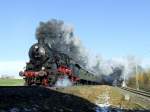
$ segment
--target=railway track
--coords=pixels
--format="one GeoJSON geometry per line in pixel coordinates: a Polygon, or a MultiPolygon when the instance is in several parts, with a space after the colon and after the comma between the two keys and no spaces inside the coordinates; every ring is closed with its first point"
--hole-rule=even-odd
{"type": "Polygon", "coordinates": [[[121,89],[134,93],[140,95],[150,98],[150,92],[142,91],[143,90],[138,90],[128,87],[121,87],[121,89]]]}

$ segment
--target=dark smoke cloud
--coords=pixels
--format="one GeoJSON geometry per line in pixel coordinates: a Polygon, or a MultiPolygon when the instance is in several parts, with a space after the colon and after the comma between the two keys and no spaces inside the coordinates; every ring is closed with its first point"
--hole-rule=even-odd
{"type": "Polygon", "coordinates": [[[74,31],[72,26],[66,24],[65,25],[63,21],[52,19],[52,20],[45,22],[40,22],[40,24],[36,31],[36,37],[38,41],[41,41],[46,43],[53,49],[69,55],[71,57],[76,61],[84,66],[86,65],[88,60],[87,59],[86,51],[81,42],[80,39],[74,36],[74,31]]]}

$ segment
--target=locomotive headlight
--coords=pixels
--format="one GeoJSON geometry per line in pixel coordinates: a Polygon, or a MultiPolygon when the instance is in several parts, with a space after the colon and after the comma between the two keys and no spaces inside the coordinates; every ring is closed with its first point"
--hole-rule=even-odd
{"type": "Polygon", "coordinates": [[[42,70],[45,70],[45,67],[42,67],[42,70]]]}
{"type": "Polygon", "coordinates": [[[36,45],[35,48],[36,49],[39,47],[36,45]]]}

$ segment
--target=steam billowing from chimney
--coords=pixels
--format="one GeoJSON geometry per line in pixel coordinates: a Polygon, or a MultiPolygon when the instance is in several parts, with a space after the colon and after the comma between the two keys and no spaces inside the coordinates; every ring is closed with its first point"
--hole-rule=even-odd
{"type": "Polygon", "coordinates": [[[72,58],[77,62],[83,66],[85,66],[89,68],[90,70],[94,71],[96,75],[99,75],[104,81],[112,82],[117,79],[124,78],[124,76],[127,78],[131,76],[131,75],[135,70],[135,66],[137,63],[135,57],[128,57],[124,59],[124,58],[119,59],[105,60],[98,56],[94,57],[89,57],[87,51],[83,46],[79,38],[75,37],[74,34],[74,30],[72,26],[66,24],[65,25],[63,21],[52,19],[52,20],[45,22],[40,22],[40,24],[36,31],[36,37],[39,42],[40,43],[44,43],[48,44],[51,48],[57,51],[59,51],[68,55],[72,58]]]}
{"type": "Polygon", "coordinates": [[[76,61],[84,66],[87,64],[87,58],[86,51],[81,42],[80,39],[74,36],[74,31],[72,26],[66,24],[65,25],[63,21],[53,19],[47,22],[40,22],[40,24],[36,31],[36,37],[38,41],[42,43],[42,42],[46,43],[53,49],[69,55],[71,57],[76,61]]]}

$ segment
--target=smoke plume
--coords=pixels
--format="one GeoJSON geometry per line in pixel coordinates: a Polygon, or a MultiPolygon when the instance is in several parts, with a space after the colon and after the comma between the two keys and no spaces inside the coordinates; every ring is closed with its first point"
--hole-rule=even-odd
{"type": "Polygon", "coordinates": [[[142,70],[142,66],[140,66],[140,59],[139,59],[134,56],[129,56],[120,58],[116,58],[109,60],[104,59],[100,56],[96,56],[96,57],[95,61],[91,61],[93,62],[88,64],[92,66],[90,68],[94,71],[95,71],[97,75],[102,77],[102,81],[105,83],[113,84],[113,82],[115,82],[117,80],[121,81],[122,80],[128,80],[128,78],[129,78],[136,74],[136,68],[138,73],[139,72],[142,70]]]}
{"type": "Polygon", "coordinates": [[[52,20],[45,22],[40,22],[40,24],[36,31],[36,37],[39,42],[43,42],[47,44],[53,49],[57,51],[59,51],[68,55],[75,60],[75,61],[83,66],[85,66],[96,73],[94,74],[97,75],[101,77],[104,82],[114,82],[115,80],[122,79],[125,77],[126,77],[126,79],[132,75],[135,71],[135,67],[138,63],[137,59],[135,57],[131,56],[124,58],[120,58],[108,60],[103,59],[101,56],[89,57],[87,51],[82,44],[82,43],[79,38],[77,38],[74,34],[74,30],[72,26],[70,25],[64,24],[64,22],[59,20],[52,19],[52,20]]]}
{"type": "Polygon", "coordinates": [[[57,51],[59,51],[68,55],[74,59],[77,62],[83,65],[84,67],[87,63],[87,59],[86,50],[83,46],[79,38],[75,37],[74,35],[74,31],[72,26],[66,24],[65,25],[63,21],[53,19],[47,22],[40,22],[40,24],[36,31],[36,37],[38,41],[41,41],[46,43],[53,49],[57,51]]]}

